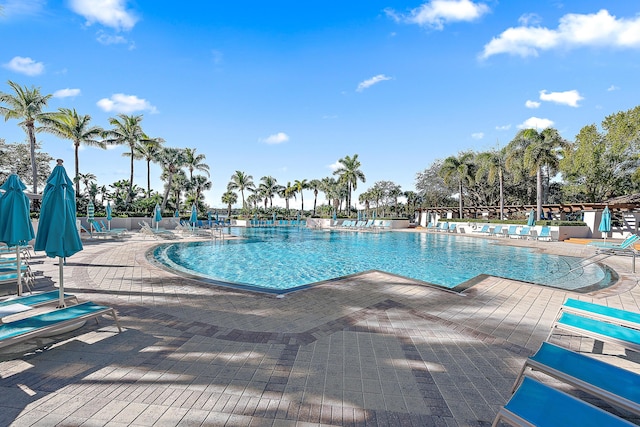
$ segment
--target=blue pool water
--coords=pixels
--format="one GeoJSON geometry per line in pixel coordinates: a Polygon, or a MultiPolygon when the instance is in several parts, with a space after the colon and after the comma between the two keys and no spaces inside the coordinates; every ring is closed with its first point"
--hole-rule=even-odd
{"type": "Polygon", "coordinates": [[[232,233],[245,239],[227,240],[224,244],[208,241],[159,245],[152,253],[152,259],[171,269],[217,282],[246,286],[276,293],[309,284],[369,270],[380,270],[449,288],[453,288],[483,274],[567,289],[575,290],[599,288],[610,285],[615,273],[596,264],[587,265],[579,258],[552,255],[538,252],[531,248],[500,245],[494,240],[439,233],[407,233],[391,232],[375,233],[344,231],[313,230],[304,228],[233,228],[232,233]]]}

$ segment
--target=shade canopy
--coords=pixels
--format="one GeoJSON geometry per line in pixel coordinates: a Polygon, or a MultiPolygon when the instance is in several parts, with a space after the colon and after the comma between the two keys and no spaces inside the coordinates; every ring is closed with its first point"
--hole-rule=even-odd
{"type": "Polygon", "coordinates": [[[4,242],[9,246],[23,245],[34,238],[34,231],[31,222],[29,213],[30,209],[30,200],[23,191],[27,188],[16,174],[11,174],[0,188],[5,191],[0,196],[0,242],[4,242]]]}
{"type": "Polygon", "coordinates": [[[529,216],[527,224],[529,226],[534,226],[535,224],[536,214],[535,210],[532,209],[529,214],[529,216]]]}
{"type": "Polygon", "coordinates": [[[68,257],[82,250],[83,248],[76,226],[76,205],[73,185],[60,161],[47,180],[42,199],[40,215],[34,250],[43,251],[50,257],[68,257]]]}
{"type": "Polygon", "coordinates": [[[93,203],[90,200],[87,206],[87,218],[89,221],[93,221],[95,217],[95,207],[93,203]]]}
{"type": "Polygon", "coordinates": [[[107,221],[111,221],[113,219],[112,216],[112,209],[109,201],[106,206],[106,217],[107,221]]]}
{"type": "Polygon", "coordinates": [[[603,233],[607,233],[611,231],[611,214],[609,209],[608,206],[603,210],[601,219],[598,230],[603,233]]]}
{"type": "Polygon", "coordinates": [[[161,209],[158,203],[155,205],[154,214],[154,219],[156,222],[160,222],[162,220],[162,216],[161,209]]]}
{"type": "Polygon", "coordinates": [[[192,222],[195,226],[195,224],[197,221],[197,209],[195,204],[193,204],[192,207],[191,211],[190,222],[192,222]]]}
{"type": "Polygon", "coordinates": [[[178,209],[177,208],[174,214],[174,217],[177,218],[181,217],[180,216],[180,213],[178,209]]]}

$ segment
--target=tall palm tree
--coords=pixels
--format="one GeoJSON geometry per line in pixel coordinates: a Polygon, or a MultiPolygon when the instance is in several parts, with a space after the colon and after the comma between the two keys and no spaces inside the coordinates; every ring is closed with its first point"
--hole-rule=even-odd
{"type": "MultiPolygon", "coordinates": [[[[71,140],[74,146],[75,170],[75,178],[79,176],[79,154],[80,144],[84,145],[106,149],[106,144],[101,140],[104,130],[100,127],[90,125],[91,115],[79,115],[75,109],[59,108],[58,112],[46,116],[42,120],[43,126],[41,130],[51,133],[61,138],[71,140]]],[[[78,195],[80,191],[78,179],[76,182],[76,194],[78,195]]]]}
{"type": "Polygon", "coordinates": [[[33,194],[37,193],[38,179],[38,175],[36,161],[36,151],[35,122],[39,121],[51,113],[43,113],[43,109],[52,95],[41,95],[40,89],[32,86],[31,88],[23,87],[9,80],[8,84],[13,90],[15,94],[0,92],[0,103],[8,106],[0,106],[0,112],[4,117],[6,121],[10,119],[17,119],[22,121],[18,124],[26,131],[30,146],[31,163],[33,186],[33,194]]]}
{"type": "Polygon", "coordinates": [[[347,188],[347,200],[346,200],[348,215],[351,216],[351,194],[352,190],[356,190],[358,181],[364,182],[366,181],[364,173],[360,169],[361,163],[358,159],[358,154],[354,154],[353,157],[346,156],[338,161],[341,165],[334,171],[334,175],[338,175],[340,181],[346,184],[347,188]]]}
{"type": "Polygon", "coordinates": [[[445,159],[440,170],[440,174],[447,184],[450,184],[454,180],[457,184],[459,193],[459,216],[461,220],[463,217],[464,193],[463,184],[472,182],[472,178],[470,174],[470,167],[474,156],[469,151],[464,153],[461,153],[457,156],[451,156],[445,159]]]}
{"type": "Polygon", "coordinates": [[[127,204],[131,203],[131,197],[133,186],[134,170],[135,148],[146,136],[140,124],[143,118],[141,114],[136,116],[130,115],[120,114],[116,117],[108,120],[113,129],[106,130],[104,134],[105,138],[104,143],[111,145],[128,145],[130,150],[130,173],[129,188],[127,198],[125,202],[127,204]]]}
{"type": "Polygon", "coordinates": [[[308,188],[312,190],[314,194],[314,201],[313,214],[316,215],[317,197],[320,189],[322,185],[321,181],[317,179],[313,179],[308,183],[308,188]]]}
{"type": "MultiPolygon", "coordinates": [[[[165,141],[164,139],[159,137],[153,138],[144,135],[143,139],[138,142],[134,148],[133,153],[135,160],[145,160],[147,167],[147,197],[151,197],[150,170],[150,163],[159,161],[162,148],[165,141]]],[[[126,157],[130,155],[130,153],[125,153],[126,157]]]]}
{"type": "Polygon", "coordinates": [[[169,194],[172,188],[172,183],[174,175],[183,167],[185,166],[184,150],[177,148],[167,147],[162,149],[162,151],[159,157],[159,161],[166,175],[166,182],[165,191],[161,208],[163,212],[166,210],[169,194]]]}
{"type": "MultiPolygon", "coordinates": [[[[277,184],[277,180],[271,176],[265,176],[261,178],[262,183],[259,186],[262,196],[269,200],[271,208],[273,205],[273,197],[281,190],[281,186],[277,184]]],[[[267,202],[265,199],[265,209],[267,202]]]]}
{"type": "Polygon", "coordinates": [[[294,184],[293,187],[289,181],[286,186],[281,186],[279,192],[278,190],[278,195],[281,197],[285,199],[287,214],[289,214],[289,199],[293,197],[294,199],[296,198],[295,193],[296,195],[296,187],[294,184]]]}
{"type": "Polygon", "coordinates": [[[517,159],[521,159],[522,165],[529,174],[536,176],[536,218],[540,218],[542,214],[543,192],[543,169],[547,168],[547,176],[551,176],[557,172],[560,160],[562,149],[567,146],[567,142],[561,137],[556,129],[552,128],[547,128],[540,132],[535,129],[524,129],[519,132],[509,144],[508,162],[512,163],[516,163],[517,159]]]}
{"type": "Polygon", "coordinates": [[[506,171],[506,164],[507,156],[506,148],[498,150],[493,150],[481,153],[478,155],[477,160],[480,166],[477,172],[476,179],[477,181],[483,173],[487,173],[487,179],[490,184],[494,184],[497,178],[499,186],[500,220],[504,219],[504,175],[506,171]]]}
{"type": "Polygon", "coordinates": [[[184,159],[185,163],[184,166],[188,168],[189,172],[189,179],[192,180],[193,178],[193,171],[197,170],[205,173],[207,177],[210,177],[209,167],[204,161],[207,157],[203,154],[196,154],[196,148],[184,148],[184,159]]]}
{"type": "Polygon", "coordinates": [[[206,177],[202,175],[195,175],[189,182],[189,186],[191,190],[194,194],[197,201],[200,202],[201,197],[203,192],[212,188],[212,182],[206,177]]]}
{"type": "Polygon", "coordinates": [[[79,190],[79,183],[82,182],[82,183],[85,187],[85,191],[88,192],[90,185],[97,180],[97,178],[95,174],[91,173],[81,174],[83,173],[78,173],[74,180],[76,183],[77,192],[76,196],[80,195],[79,190]]]}
{"type": "Polygon", "coordinates": [[[301,198],[301,211],[304,212],[304,203],[303,190],[308,189],[309,187],[309,183],[306,178],[301,180],[295,180],[294,183],[294,187],[296,192],[300,194],[301,198]]]}
{"type": "Polygon", "coordinates": [[[226,204],[228,207],[227,218],[230,218],[231,214],[231,209],[233,204],[237,203],[237,196],[233,191],[229,190],[223,194],[221,198],[222,203],[226,204]]]}
{"type": "Polygon", "coordinates": [[[244,193],[244,189],[250,190],[254,189],[255,185],[253,181],[253,176],[246,173],[242,171],[236,170],[234,174],[231,177],[227,187],[228,190],[238,190],[241,192],[242,202],[242,208],[246,210],[246,205],[244,193]]]}

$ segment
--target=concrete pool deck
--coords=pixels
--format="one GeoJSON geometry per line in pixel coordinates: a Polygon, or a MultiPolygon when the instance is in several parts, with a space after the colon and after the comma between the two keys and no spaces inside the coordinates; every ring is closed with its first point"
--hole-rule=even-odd
{"type": "MultiPolygon", "coordinates": [[[[123,241],[84,241],[85,249],[67,260],[64,289],[80,298],[115,307],[125,330],[120,334],[110,318],[89,324],[69,334],[10,349],[11,353],[0,356],[0,425],[31,426],[193,426],[400,426],[489,426],[499,408],[507,402],[512,384],[526,357],[532,355],[546,337],[558,309],[568,296],[640,312],[640,291],[628,257],[612,257],[605,261],[621,275],[619,283],[608,289],[586,295],[490,277],[461,295],[417,284],[410,280],[375,272],[297,292],[283,298],[205,285],[172,274],[148,263],[144,253],[158,242],[135,234],[123,241]]],[[[30,262],[37,276],[36,289],[51,290],[58,279],[58,262],[39,253],[30,262]]],[[[593,248],[565,243],[531,242],[500,239],[501,244],[534,245],[548,252],[585,257],[593,253],[593,248]]],[[[607,343],[600,357],[640,373],[639,358],[607,343]]],[[[571,336],[554,336],[554,340],[577,350],[592,351],[594,341],[571,336]]]]}

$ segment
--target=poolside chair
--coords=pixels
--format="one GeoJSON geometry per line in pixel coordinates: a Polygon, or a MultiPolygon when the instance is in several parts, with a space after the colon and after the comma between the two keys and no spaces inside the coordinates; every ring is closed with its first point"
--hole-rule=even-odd
{"type": "Polygon", "coordinates": [[[527,238],[527,239],[532,236],[531,235],[530,231],[532,229],[528,226],[523,226],[519,233],[517,233],[517,237],[521,239],[523,238],[527,238]]]}
{"type": "Polygon", "coordinates": [[[491,235],[498,237],[500,237],[504,235],[503,232],[503,226],[499,225],[498,226],[494,226],[496,227],[491,231],[491,235]]]}
{"type": "Polygon", "coordinates": [[[516,426],[566,426],[599,427],[605,426],[612,427],[624,426],[628,427],[637,426],[627,421],[577,398],[541,383],[529,377],[525,377],[522,383],[506,405],[500,409],[491,427],[497,427],[501,422],[516,426]]]}
{"type": "Polygon", "coordinates": [[[582,390],[606,401],[616,406],[640,415],[640,375],[633,372],[588,356],[545,342],[544,341],[538,351],[526,360],[512,388],[512,393],[517,388],[523,378],[525,371],[529,368],[555,378],[574,387],[582,390]]]}
{"type": "Polygon", "coordinates": [[[448,231],[449,227],[449,223],[445,222],[443,222],[438,224],[439,228],[438,230],[439,232],[444,231],[448,231]]]}
{"type": "Polygon", "coordinates": [[[476,231],[477,234],[489,234],[490,232],[490,226],[486,224],[484,225],[483,225],[481,229],[477,230],[476,231]]]}
{"type": "Polygon", "coordinates": [[[447,231],[450,232],[455,233],[457,231],[456,226],[457,228],[457,224],[453,222],[451,222],[450,224],[449,222],[449,227],[447,231]]]}
{"type": "Polygon", "coordinates": [[[568,312],[624,326],[636,329],[640,329],[640,313],[633,312],[579,300],[570,298],[560,307],[559,315],[563,312],[568,312]]]}
{"type": "Polygon", "coordinates": [[[634,234],[629,235],[624,241],[620,243],[602,242],[591,242],[586,245],[590,246],[594,246],[599,249],[606,250],[620,250],[633,249],[633,245],[640,240],[640,236],[634,234]]]}
{"type": "Polygon", "coordinates": [[[97,231],[93,234],[95,234],[100,237],[112,237],[117,238],[122,237],[123,234],[126,229],[117,229],[109,230],[102,228],[98,222],[94,220],[95,221],[91,221],[92,226],[97,231]]]}
{"type": "Polygon", "coordinates": [[[517,231],[517,226],[515,226],[511,225],[513,226],[509,226],[507,231],[506,232],[506,237],[513,238],[517,238],[519,237],[517,231]]]}
{"type": "Polygon", "coordinates": [[[547,226],[542,226],[540,233],[536,235],[536,240],[545,240],[550,241],[552,240],[551,235],[550,228],[547,226]]]}
{"type": "Polygon", "coordinates": [[[563,330],[593,339],[599,341],[611,343],[633,351],[640,352],[640,330],[634,329],[616,324],[610,323],[596,319],[577,315],[569,312],[563,312],[554,323],[546,340],[547,342],[556,330],[563,330]]]}
{"type": "Polygon", "coordinates": [[[122,332],[115,310],[112,308],[95,304],[91,302],[87,302],[74,305],[48,312],[42,313],[36,315],[0,325],[0,348],[2,348],[24,341],[34,338],[55,334],[56,331],[75,324],[82,320],[97,319],[106,314],[112,316],[118,328],[119,332],[122,332]]]}
{"type": "MultiPolygon", "coordinates": [[[[32,307],[38,307],[52,303],[57,303],[59,300],[59,290],[45,292],[29,295],[27,296],[11,297],[0,302],[0,307],[16,304],[20,304],[32,307]]],[[[65,301],[75,300],[76,305],[78,303],[77,296],[69,294],[64,294],[65,301]]]]}

